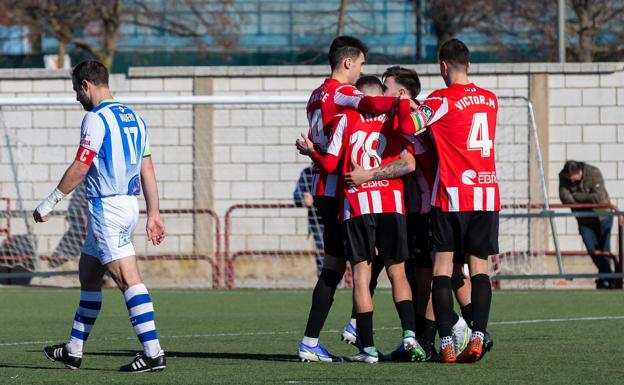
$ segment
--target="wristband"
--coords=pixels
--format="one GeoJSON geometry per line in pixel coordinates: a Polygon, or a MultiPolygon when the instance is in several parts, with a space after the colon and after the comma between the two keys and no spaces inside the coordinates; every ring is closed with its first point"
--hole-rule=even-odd
{"type": "Polygon", "coordinates": [[[61,201],[66,195],[66,194],[61,191],[57,187],[53,190],[51,194],[38,205],[36,210],[41,217],[45,217],[53,210],[57,203],[61,201]]]}

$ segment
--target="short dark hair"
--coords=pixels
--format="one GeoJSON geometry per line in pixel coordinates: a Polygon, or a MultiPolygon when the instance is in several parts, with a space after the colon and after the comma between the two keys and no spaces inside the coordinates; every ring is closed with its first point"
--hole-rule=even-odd
{"type": "Polygon", "coordinates": [[[82,81],[86,80],[96,85],[108,85],[109,79],[109,73],[107,69],[101,62],[94,60],[87,60],[81,62],[74,67],[71,73],[73,80],[74,78],[79,85],[82,81]]]}
{"type": "Polygon", "coordinates": [[[330,47],[328,57],[331,70],[333,71],[340,62],[346,58],[356,59],[361,53],[366,56],[368,51],[368,47],[363,42],[356,38],[351,36],[339,36],[334,39],[330,47]]]}
{"type": "Polygon", "coordinates": [[[572,160],[568,160],[564,165],[563,172],[564,170],[564,175],[567,177],[574,175],[583,170],[583,166],[581,162],[579,162],[572,160]]]}
{"type": "Polygon", "coordinates": [[[412,99],[416,99],[421,90],[421,84],[418,75],[416,71],[399,66],[393,66],[388,68],[387,68],[382,77],[384,80],[389,77],[393,77],[395,81],[409,91],[412,99]]]}
{"type": "Polygon", "coordinates": [[[470,60],[470,54],[468,49],[466,45],[461,41],[455,38],[449,40],[442,44],[439,51],[438,57],[440,62],[444,61],[453,67],[458,68],[467,69],[468,64],[470,60]]]}
{"type": "Polygon", "coordinates": [[[369,87],[378,87],[382,92],[385,90],[385,86],[384,86],[379,78],[375,76],[371,75],[364,75],[359,78],[356,83],[355,86],[359,90],[363,92],[363,89],[369,87]]]}

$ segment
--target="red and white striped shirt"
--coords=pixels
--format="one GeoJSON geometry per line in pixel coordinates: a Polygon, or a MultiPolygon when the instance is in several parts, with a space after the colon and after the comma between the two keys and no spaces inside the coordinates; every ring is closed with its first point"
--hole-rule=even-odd
{"type": "MultiPolygon", "coordinates": [[[[327,78],[322,85],[313,91],[306,108],[309,125],[309,131],[308,135],[315,147],[321,154],[325,154],[333,135],[332,122],[336,114],[349,108],[365,112],[380,113],[389,111],[395,98],[379,96],[366,96],[350,84],[344,84],[333,78],[327,78]]],[[[316,196],[336,196],[338,185],[338,175],[326,172],[316,164],[313,169],[312,194],[316,196]]]]}
{"type": "Polygon", "coordinates": [[[344,181],[344,175],[353,169],[352,163],[369,170],[378,167],[399,159],[406,142],[396,129],[395,125],[399,121],[393,116],[389,117],[384,114],[377,115],[371,114],[361,114],[351,110],[347,110],[337,115],[334,124],[334,135],[324,157],[316,152],[312,155],[313,160],[330,172],[335,171],[342,162],[342,176],[340,182],[342,193],[340,220],[345,221],[361,215],[381,213],[395,213],[404,214],[405,210],[403,200],[403,183],[402,179],[371,181],[349,188],[344,181]]]}
{"type": "Polygon", "coordinates": [[[445,89],[434,91],[415,112],[411,113],[402,102],[400,108],[401,132],[409,136],[421,133],[426,127],[430,128],[439,158],[439,163],[432,191],[432,203],[443,211],[500,211],[500,199],[495,165],[494,148],[498,102],[496,94],[471,84],[454,84],[445,89]]]}

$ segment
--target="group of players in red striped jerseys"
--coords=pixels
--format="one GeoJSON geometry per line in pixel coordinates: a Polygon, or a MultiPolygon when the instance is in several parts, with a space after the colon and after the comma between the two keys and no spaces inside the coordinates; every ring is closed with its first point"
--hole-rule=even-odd
{"type": "Polygon", "coordinates": [[[416,71],[400,67],[389,67],[381,78],[362,75],[368,49],[359,39],[342,35],[333,41],[329,51],[331,77],[311,93],[307,108],[310,131],[295,143],[299,152],[310,157],[314,163],[313,187],[314,203],[323,220],[325,248],[323,267],[314,290],[306,329],[297,355],[304,361],[336,362],[344,359],[331,354],[319,341],[319,335],[331,307],[335,291],[349,261],[353,269],[354,303],[351,318],[342,333],[343,340],[355,344],[360,351],[346,360],[373,363],[381,359],[414,361],[473,362],[480,360],[493,344],[486,330],[491,300],[491,286],[487,272],[489,255],[498,254],[498,213],[500,205],[494,158],[494,142],[498,101],[493,93],[468,81],[469,50],[460,40],[452,39],[443,44],[439,52],[440,72],[448,88],[433,91],[421,105],[416,100],[421,88],[416,71]],[[376,350],[373,338],[373,295],[378,277],[384,266],[392,286],[392,295],[402,326],[402,341],[396,350],[385,357],[376,350]],[[461,308],[462,317],[453,312],[453,291],[461,308]],[[436,331],[440,338],[439,351],[434,346],[436,331]],[[464,275],[464,264],[469,268],[469,278],[464,275]]]}

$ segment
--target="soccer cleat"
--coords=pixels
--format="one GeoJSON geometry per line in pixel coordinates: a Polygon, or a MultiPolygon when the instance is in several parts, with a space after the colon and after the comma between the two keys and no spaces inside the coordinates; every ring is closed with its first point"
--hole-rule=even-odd
{"type": "Polygon", "coordinates": [[[66,368],[73,369],[77,369],[80,367],[81,363],[82,354],[71,354],[67,349],[64,344],[60,344],[56,345],[50,346],[44,348],[44,352],[47,358],[54,361],[62,362],[66,368]]]}
{"type": "Polygon", "coordinates": [[[347,324],[344,328],[341,334],[341,340],[346,342],[346,343],[358,346],[359,344],[357,333],[357,329],[350,324],[352,323],[347,323],[347,324]]]}
{"type": "Polygon", "coordinates": [[[454,343],[441,348],[439,352],[438,357],[439,362],[446,363],[455,363],[457,360],[456,352],[454,343]]]}
{"type": "Polygon", "coordinates": [[[352,362],[375,363],[379,362],[379,355],[375,347],[372,347],[370,353],[365,351],[366,350],[362,350],[357,354],[352,356],[346,357],[347,360],[352,362]]]}
{"type": "Polygon", "coordinates": [[[425,349],[425,351],[427,355],[425,359],[425,362],[437,362],[439,359],[438,353],[433,344],[429,350],[425,349]]]}
{"type": "Polygon", "coordinates": [[[161,350],[157,356],[153,357],[148,357],[143,353],[137,353],[133,361],[126,365],[122,366],[119,370],[123,372],[129,372],[138,373],[152,371],[162,371],[166,366],[166,361],[164,351],[161,350]]]}
{"type": "Polygon", "coordinates": [[[337,356],[331,355],[323,345],[319,344],[314,347],[311,347],[300,342],[298,349],[298,355],[302,362],[341,362],[344,360],[337,356]]]}
{"type": "Polygon", "coordinates": [[[463,318],[459,316],[459,319],[452,328],[452,335],[456,350],[457,353],[461,353],[465,349],[469,342],[469,339],[471,334],[471,330],[463,318]]]}
{"type": "Polygon", "coordinates": [[[403,336],[403,349],[408,353],[410,357],[410,361],[414,362],[415,361],[421,362],[425,360],[426,354],[416,339],[414,332],[405,329],[403,336]]]}
{"type": "Polygon", "coordinates": [[[486,332],[485,331],[484,336],[483,348],[481,356],[476,360],[479,361],[485,356],[485,354],[488,352],[493,348],[494,343],[493,338],[488,334],[490,333],[486,332]]]}
{"type": "Polygon", "coordinates": [[[425,353],[425,357],[424,361],[426,362],[437,361],[437,352],[435,348],[435,343],[432,341],[426,341],[422,339],[417,339],[419,343],[419,344],[423,349],[425,353]]]}
{"type": "Polygon", "coordinates": [[[469,343],[465,350],[457,357],[457,362],[467,363],[471,363],[475,362],[482,356],[483,346],[483,340],[480,336],[475,336],[469,343]]]}
{"type": "Polygon", "coordinates": [[[381,355],[380,358],[383,361],[408,362],[411,362],[411,356],[409,352],[405,350],[403,342],[393,351],[387,355],[381,355]]]}

